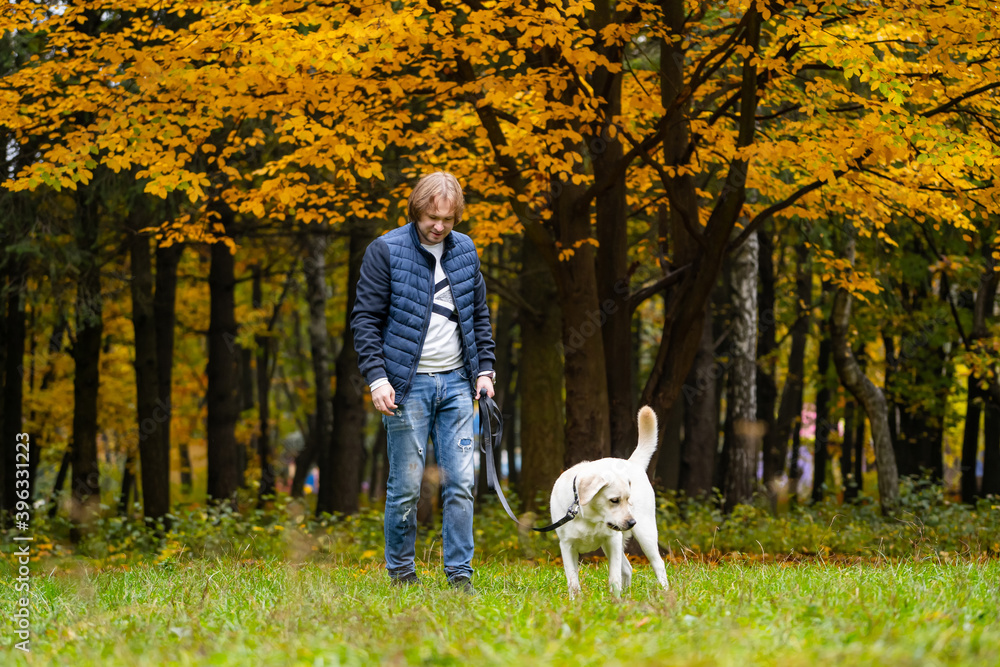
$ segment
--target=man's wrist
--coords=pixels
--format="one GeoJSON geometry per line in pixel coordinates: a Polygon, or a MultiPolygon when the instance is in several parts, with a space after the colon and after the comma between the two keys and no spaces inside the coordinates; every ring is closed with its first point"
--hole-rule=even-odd
{"type": "Polygon", "coordinates": [[[383,377],[373,381],[370,385],[370,392],[373,392],[380,387],[385,385],[389,383],[388,377],[383,377]]]}
{"type": "Polygon", "coordinates": [[[495,383],[496,379],[496,374],[495,370],[489,370],[487,371],[481,371],[478,376],[480,378],[484,377],[488,377],[491,381],[495,383]]]}

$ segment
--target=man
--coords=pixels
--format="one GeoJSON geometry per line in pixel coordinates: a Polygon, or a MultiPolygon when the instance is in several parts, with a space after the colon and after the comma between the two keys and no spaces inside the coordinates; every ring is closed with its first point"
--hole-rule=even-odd
{"type": "Polygon", "coordinates": [[[389,467],[385,513],[385,554],[387,570],[394,584],[418,583],[415,567],[416,514],[428,438],[432,440],[442,477],[444,570],[451,586],[472,593],[474,452],[472,423],[474,398],[483,388],[492,398],[495,356],[484,282],[475,246],[467,235],[452,230],[464,213],[464,195],[455,176],[438,171],[420,178],[407,203],[408,224],[385,234],[370,244],[363,260],[351,322],[361,371],[369,385],[374,406],[382,415],[387,432],[389,467]]]}

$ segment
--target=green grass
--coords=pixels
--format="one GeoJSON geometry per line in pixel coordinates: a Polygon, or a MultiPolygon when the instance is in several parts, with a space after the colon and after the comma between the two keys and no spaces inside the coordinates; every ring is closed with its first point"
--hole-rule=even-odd
{"type": "MultiPolygon", "coordinates": [[[[421,586],[407,589],[392,588],[377,559],[320,557],[293,564],[289,559],[207,559],[97,571],[80,559],[54,559],[32,563],[32,653],[12,650],[13,632],[6,631],[3,664],[144,665],[261,665],[408,664],[739,665],[994,665],[1000,663],[1000,562],[989,560],[967,563],[863,561],[841,566],[815,561],[799,564],[762,563],[739,558],[713,564],[692,560],[667,563],[672,589],[661,593],[647,563],[636,564],[632,588],[620,602],[608,594],[606,561],[587,562],[581,569],[583,595],[569,601],[560,564],[547,560],[476,561],[475,598],[446,589],[438,563],[420,562],[421,586]]],[[[1,566],[0,609],[8,620],[16,602],[10,559],[1,566]]]]}
{"type": "Polygon", "coordinates": [[[423,585],[408,590],[391,587],[382,565],[382,515],[376,507],[352,516],[314,519],[308,505],[282,498],[267,510],[176,506],[169,530],[159,534],[134,520],[114,516],[113,507],[93,523],[80,544],[68,541],[69,522],[37,513],[31,524],[31,654],[16,650],[12,615],[17,606],[15,542],[0,543],[0,610],[6,630],[0,637],[0,664],[147,665],[332,665],[336,664],[549,665],[849,665],[1000,665],[1000,505],[991,498],[972,508],[948,501],[938,488],[908,486],[898,515],[885,518],[870,498],[857,505],[822,504],[796,507],[774,515],[760,506],[742,506],[726,517],[712,504],[678,504],[672,496],[662,497],[658,513],[660,542],[669,552],[670,591],[659,591],[648,563],[636,564],[632,588],[620,602],[608,594],[606,560],[589,561],[581,568],[582,597],[569,601],[555,537],[519,530],[493,502],[476,510],[475,598],[446,589],[440,565],[440,523],[420,527],[416,547],[423,585]]]}

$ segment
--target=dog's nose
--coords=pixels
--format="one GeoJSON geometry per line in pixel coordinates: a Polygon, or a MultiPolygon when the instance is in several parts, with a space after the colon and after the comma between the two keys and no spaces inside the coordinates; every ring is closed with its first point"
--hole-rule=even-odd
{"type": "Polygon", "coordinates": [[[626,529],[632,529],[636,523],[637,522],[633,519],[631,518],[626,521],[626,529]]]}

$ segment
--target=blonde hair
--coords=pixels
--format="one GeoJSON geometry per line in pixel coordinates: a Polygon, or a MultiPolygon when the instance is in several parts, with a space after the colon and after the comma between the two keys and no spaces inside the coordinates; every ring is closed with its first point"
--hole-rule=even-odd
{"type": "Polygon", "coordinates": [[[424,212],[428,209],[432,202],[445,200],[452,203],[455,224],[460,223],[465,206],[465,201],[460,183],[455,176],[447,172],[438,171],[424,176],[418,181],[409,197],[407,207],[407,216],[410,221],[418,221],[424,212]]]}

